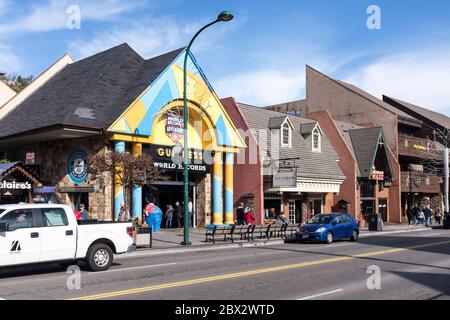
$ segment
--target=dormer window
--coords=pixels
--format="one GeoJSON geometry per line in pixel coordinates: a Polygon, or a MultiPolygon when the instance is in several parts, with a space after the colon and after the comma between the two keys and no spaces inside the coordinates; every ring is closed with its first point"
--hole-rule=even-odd
{"type": "Polygon", "coordinates": [[[318,128],[317,127],[313,130],[312,135],[312,151],[315,152],[321,152],[321,134],[318,128]]]}
{"type": "Polygon", "coordinates": [[[290,147],[291,145],[291,128],[289,124],[290,123],[285,122],[284,123],[282,126],[282,147],[290,147]]]}

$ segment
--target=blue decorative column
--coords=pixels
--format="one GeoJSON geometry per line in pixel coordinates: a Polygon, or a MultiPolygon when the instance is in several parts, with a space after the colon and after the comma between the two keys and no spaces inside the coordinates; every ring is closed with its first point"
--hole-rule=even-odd
{"type": "MultiPolygon", "coordinates": [[[[125,198],[124,193],[124,189],[119,179],[118,178],[117,174],[115,174],[114,181],[114,220],[117,221],[119,217],[120,207],[123,202],[124,204],[125,198]]],[[[121,153],[125,152],[125,141],[115,141],[115,151],[121,153]]],[[[116,172],[121,172],[119,171],[123,169],[121,167],[117,167],[115,168],[116,172]]]]}
{"type": "Polygon", "coordinates": [[[233,173],[234,157],[234,153],[227,152],[225,156],[225,192],[224,196],[225,200],[225,224],[234,224],[233,205],[233,173]]]}
{"type": "MultiPolygon", "coordinates": [[[[133,218],[142,216],[142,187],[138,186],[133,186],[132,195],[132,216],[133,218]]],[[[134,156],[138,156],[142,154],[142,144],[140,143],[133,143],[132,150],[133,157],[134,156]]]]}
{"type": "Polygon", "coordinates": [[[223,225],[223,169],[222,152],[215,152],[214,158],[213,169],[213,225],[223,225]]]}

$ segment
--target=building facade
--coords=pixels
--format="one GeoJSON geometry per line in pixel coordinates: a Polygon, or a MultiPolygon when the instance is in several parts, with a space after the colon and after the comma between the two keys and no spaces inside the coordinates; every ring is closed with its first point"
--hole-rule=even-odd
{"type": "Polygon", "coordinates": [[[328,111],[310,112],[309,117],[318,121],[340,158],[339,165],[346,177],[338,193],[334,195],[334,211],[350,213],[357,219],[361,221],[365,219],[369,213],[379,212],[386,223],[389,219],[390,214],[388,204],[391,197],[391,186],[393,182],[393,169],[392,163],[397,164],[396,160],[385,140],[383,129],[379,127],[365,127],[334,120],[328,111]]]}
{"type": "MultiPolygon", "coordinates": [[[[117,219],[126,192],[118,180],[109,172],[104,172],[97,180],[90,176],[88,168],[90,156],[113,152],[129,152],[135,155],[146,153],[152,157],[155,164],[167,178],[162,181],[147,181],[143,187],[135,187],[130,192],[132,216],[141,216],[146,201],[153,201],[164,210],[166,205],[183,202],[182,181],[183,164],[177,161],[174,150],[183,146],[183,60],[186,53],[183,48],[151,59],[145,60],[127,45],[123,44],[66,66],[27,99],[12,110],[1,120],[0,139],[0,149],[3,159],[24,162],[42,177],[46,186],[53,187],[63,202],[72,205],[75,209],[82,203],[88,208],[96,207],[101,220],[117,219]]],[[[194,57],[188,54],[188,84],[189,180],[189,195],[193,205],[193,225],[233,223],[233,161],[235,153],[246,147],[233,123],[194,57]]]]}
{"type": "Polygon", "coordinates": [[[284,212],[291,222],[299,223],[307,221],[311,216],[315,214],[332,212],[333,195],[338,192],[345,177],[338,165],[339,158],[319,124],[313,120],[289,115],[239,103],[231,98],[223,100],[224,105],[239,128],[242,136],[246,143],[247,148],[235,157],[235,180],[240,182],[235,188],[235,206],[241,202],[253,206],[259,222],[273,218],[272,208],[277,213],[284,212]]]}
{"type": "MultiPolygon", "coordinates": [[[[425,164],[442,158],[442,148],[436,140],[433,131],[433,126],[445,127],[448,117],[433,112],[404,102],[387,97],[381,100],[353,85],[331,78],[307,65],[306,70],[306,100],[284,103],[268,107],[269,109],[294,114],[314,116],[317,112],[328,111],[334,121],[365,127],[382,127],[386,141],[386,145],[391,152],[392,182],[389,182],[388,213],[387,221],[391,223],[399,223],[406,220],[405,214],[408,203],[436,208],[442,208],[442,179],[425,164]]],[[[376,206],[375,211],[381,209],[376,206]]]]}

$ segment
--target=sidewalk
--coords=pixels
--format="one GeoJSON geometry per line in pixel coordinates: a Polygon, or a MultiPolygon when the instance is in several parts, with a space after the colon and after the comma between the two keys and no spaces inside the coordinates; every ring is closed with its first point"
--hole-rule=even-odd
{"type": "Polygon", "coordinates": [[[368,231],[368,227],[366,225],[364,228],[360,228],[360,236],[365,237],[363,236],[378,235],[385,235],[389,234],[406,232],[423,231],[430,230],[441,227],[443,226],[433,225],[429,226],[421,225],[413,225],[410,227],[407,223],[405,224],[384,224],[383,229],[383,231],[376,232],[372,231],[368,231]]]}
{"type": "Polygon", "coordinates": [[[277,239],[255,239],[255,241],[250,242],[246,240],[235,240],[234,243],[229,241],[227,242],[218,240],[215,245],[211,242],[205,243],[205,228],[190,228],[189,233],[190,246],[185,246],[181,245],[183,238],[183,229],[161,229],[160,232],[153,233],[153,237],[152,248],[138,248],[133,252],[122,255],[117,255],[114,259],[125,259],[143,256],[162,255],[191,252],[206,251],[211,251],[211,249],[218,250],[248,247],[254,247],[274,245],[284,244],[284,240],[279,238],[277,239]]]}

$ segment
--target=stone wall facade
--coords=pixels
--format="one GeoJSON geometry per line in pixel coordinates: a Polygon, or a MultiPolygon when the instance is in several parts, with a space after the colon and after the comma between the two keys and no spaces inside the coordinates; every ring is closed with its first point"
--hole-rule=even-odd
{"type": "MultiPolygon", "coordinates": [[[[35,147],[35,164],[39,166],[39,172],[41,177],[46,181],[48,185],[56,186],[57,188],[75,186],[75,184],[70,178],[67,172],[67,163],[71,154],[74,150],[81,149],[85,150],[89,157],[99,153],[111,152],[110,144],[101,136],[92,136],[90,137],[64,140],[42,142],[35,147]]],[[[89,194],[89,208],[96,206],[99,220],[112,220],[112,203],[113,191],[112,178],[110,172],[104,172],[100,179],[92,180],[88,179],[83,183],[77,186],[86,186],[91,185],[95,187],[95,192],[89,194]]],[[[68,193],[61,193],[57,192],[64,204],[73,206],[71,198],[68,193]]],[[[25,150],[22,155],[21,158],[25,159],[25,150]]]]}

